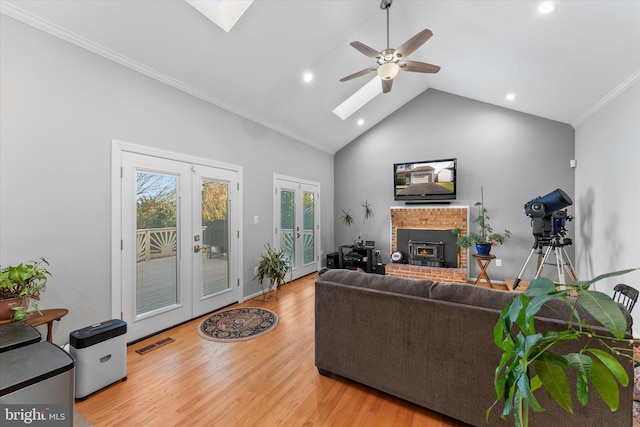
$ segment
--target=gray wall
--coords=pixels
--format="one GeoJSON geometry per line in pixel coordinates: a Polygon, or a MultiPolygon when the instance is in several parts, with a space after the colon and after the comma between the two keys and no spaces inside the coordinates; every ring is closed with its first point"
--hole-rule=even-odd
{"type": "MultiPolygon", "coordinates": [[[[634,84],[576,129],[576,196],[578,209],[576,215],[576,269],[581,279],[590,279],[607,272],[640,267],[640,227],[637,214],[640,208],[640,81],[634,84]]],[[[640,272],[636,271],[625,276],[606,279],[596,284],[596,289],[611,295],[614,284],[622,282],[640,289],[640,272]]],[[[640,330],[640,308],[633,310],[636,336],[640,330]]]]}
{"type": "Polygon", "coordinates": [[[70,331],[108,319],[111,315],[110,239],[111,179],[110,160],[111,140],[115,139],[242,166],[244,173],[243,263],[244,295],[251,295],[261,288],[253,279],[253,268],[265,244],[272,240],[272,182],[274,173],[320,182],[322,194],[322,238],[324,252],[333,247],[333,157],[238,116],[202,101],[1,14],[0,76],[0,266],[45,257],[50,261],[52,276],[40,307],[68,307],[71,313],[55,326],[54,341],[65,343],[70,331]],[[253,216],[260,216],[259,225],[253,225],[253,216]]]}
{"type": "MultiPolygon", "coordinates": [[[[573,198],[574,190],[574,170],[570,168],[569,161],[574,158],[574,129],[568,125],[438,91],[429,89],[362,136],[335,154],[335,197],[336,245],[349,243],[357,236],[360,227],[359,223],[347,228],[339,221],[342,209],[348,210],[362,218],[360,203],[366,200],[372,205],[375,217],[367,223],[364,238],[375,241],[386,263],[390,249],[390,207],[403,205],[393,200],[393,188],[392,167],[394,163],[456,157],[458,161],[458,198],[452,205],[466,205],[471,207],[471,220],[477,215],[477,209],[472,206],[480,199],[480,188],[484,187],[484,201],[494,230],[511,230],[514,235],[505,245],[494,248],[492,253],[503,260],[503,267],[490,266],[489,276],[498,280],[517,277],[533,244],[530,222],[523,212],[523,203],[561,187],[573,198]]],[[[474,262],[470,270],[470,277],[476,277],[480,270],[474,262]]],[[[531,262],[529,275],[533,277],[535,266],[531,262]]],[[[569,224],[569,235],[573,235],[573,224],[569,224]]],[[[572,257],[573,249],[567,250],[572,257]]]]}

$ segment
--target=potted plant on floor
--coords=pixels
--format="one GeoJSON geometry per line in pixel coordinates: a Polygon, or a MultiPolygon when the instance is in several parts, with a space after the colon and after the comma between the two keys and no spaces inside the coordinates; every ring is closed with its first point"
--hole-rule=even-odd
{"type": "Polygon", "coordinates": [[[491,247],[498,244],[502,244],[511,236],[511,232],[505,228],[504,233],[495,233],[489,222],[489,217],[486,209],[484,205],[483,190],[481,186],[481,201],[475,203],[475,206],[479,208],[479,214],[473,221],[480,229],[480,233],[471,232],[466,236],[460,236],[460,228],[453,229],[451,233],[458,234],[457,245],[464,248],[468,248],[475,243],[477,254],[486,256],[490,254],[491,247]]]}
{"type": "MultiPolygon", "coordinates": [[[[287,272],[291,271],[291,265],[289,260],[284,251],[285,250],[272,248],[269,244],[265,245],[266,252],[262,253],[257,267],[257,272],[254,278],[260,281],[261,285],[265,279],[269,280],[269,289],[270,295],[274,285],[276,288],[276,300],[278,300],[278,294],[281,287],[285,282],[285,279],[287,272]]],[[[262,288],[263,296],[263,301],[265,301],[265,293],[264,288],[262,288]]]]}
{"type": "MultiPolygon", "coordinates": [[[[364,242],[363,238],[365,225],[366,221],[373,215],[373,211],[371,206],[366,199],[361,205],[364,210],[361,231],[358,235],[358,238],[354,242],[356,246],[363,246],[364,242]]],[[[356,221],[350,210],[345,211],[344,208],[342,211],[343,215],[339,218],[345,226],[350,226],[356,221]]]]}
{"type": "MultiPolygon", "coordinates": [[[[43,257],[38,261],[32,261],[28,263],[21,263],[16,266],[10,266],[3,268],[0,272],[0,322],[12,320],[16,321],[25,319],[28,314],[28,308],[30,300],[40,300],[40,295],[46,288],[47,280],[51,275],[44,265],[48,265],[48,263],[43,257]]],[[[33,305],[37,310],[37,304],[33,305]]]]}
{"type": "Polygon", "coordinates": [[[620,306],[604,293],[588,290],[592,284],[602,279],[627,273],[636,269],[631,269],[601,275],[591,281],[571,283],[560,287],[548,279],[540,278],[533,280],[527,289],[521,293],[503,309],[494,330],[494,342],[503,352],[499,365],[496,369],[494,382],[497,398],[492,407],[487,410],[487,420],[492,408],[499,402],[505,402],[501,418],[513,416],[516,427],[527,427],[530,411],[539,412],[544,410],[533,393],[538,389],[545,388],[551,398],[572,414],[573,401],[571,387],[567,379],[567,371],[574,371],[577,377],[573,391],[582,406],[588,403],[588,387],[592,386],[611,410],[615,411],[619,404],[618,384],[628,386],[629,378],[618,358],[633,360],[633,346],[638,341],[625,338],[627,322],[620,306]],[[552,299],[566,304],[570,307],[565,329],[540,333],[536,331],[535,314],[552,299]],[[580,318],[578,307],[582,308],[606,328],[611,335],[606,337],[595,331],[580,318]],[[586,344],[576,352],[563,351],[562,346],[569,342],[574,342],[581,338],[587,338],[586,344]]]}

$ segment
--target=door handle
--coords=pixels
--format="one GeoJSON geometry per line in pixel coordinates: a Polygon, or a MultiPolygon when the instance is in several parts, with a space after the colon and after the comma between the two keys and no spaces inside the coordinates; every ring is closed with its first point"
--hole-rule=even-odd
{"type": "Polygon", "coordinates": [[[300,238],[301,236],[301,234],[300,233],[296,233],[296,238],[300,238]]]}
{"type": "Polygon", "coordinates": [[[194,249],[194,253],[198,253],[200,252],[201,248],[199,245],[195,245],[193,249],[194,249]]]}

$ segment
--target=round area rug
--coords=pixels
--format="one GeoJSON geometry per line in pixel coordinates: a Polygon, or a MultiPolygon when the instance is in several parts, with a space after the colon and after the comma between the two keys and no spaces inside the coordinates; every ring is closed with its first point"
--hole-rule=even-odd
{"type": "Polygon", "coordinates": [[[273,312],[267,309],[247,307],[249,308],[237,308],[215,313],[201,322],[198,328],[199,335],[206,339],[221,342],[229,342],[245,340],[254,338],[264,334],[274,329],[278,322],[278,316],[273,312]]]}

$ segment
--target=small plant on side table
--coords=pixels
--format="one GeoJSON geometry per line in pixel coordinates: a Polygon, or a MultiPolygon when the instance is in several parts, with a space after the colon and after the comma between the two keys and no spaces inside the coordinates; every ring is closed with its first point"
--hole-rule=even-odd
{"type": "Polygon", "coordinates": [[[489,222],[489,217],[487,214],[487,210],[484,205],[483,190],[481,186],[481,201],[475,203],[475,206],[479,208],[479,214],[473,221],[480,229],[480,233],[471,232],[464,236],[460,236],[461,230],[457,228],[451,230],[454,234],[458,235],[457,245],[464,248],[468,248],[475,243],[479,255],[488,255],[492,246],[499,244],[503,244],[511,235],[510,231],[505,229],[503,233],[496,233],[489,222]]]}
{"type": "MultiPolygon", "coordinates": [[[[48,265],[48,263],[43,257],[38,261],[32,261],[28,263],[21,263],[16,266],[10,266],[3,268],[0,272],[0,301],[4,300],[6,304],[13,304],[9,301],[17,300],[9,309],[13,312],[9,319],[16,321],[25,319],[28,315],[28,303],[30,299],[39,301],[41,292],[45,292],[47,280],[51,275],[44,265],[48,265]]],[[[34,305],[37,311],[37,304],[34,305]]]]}

